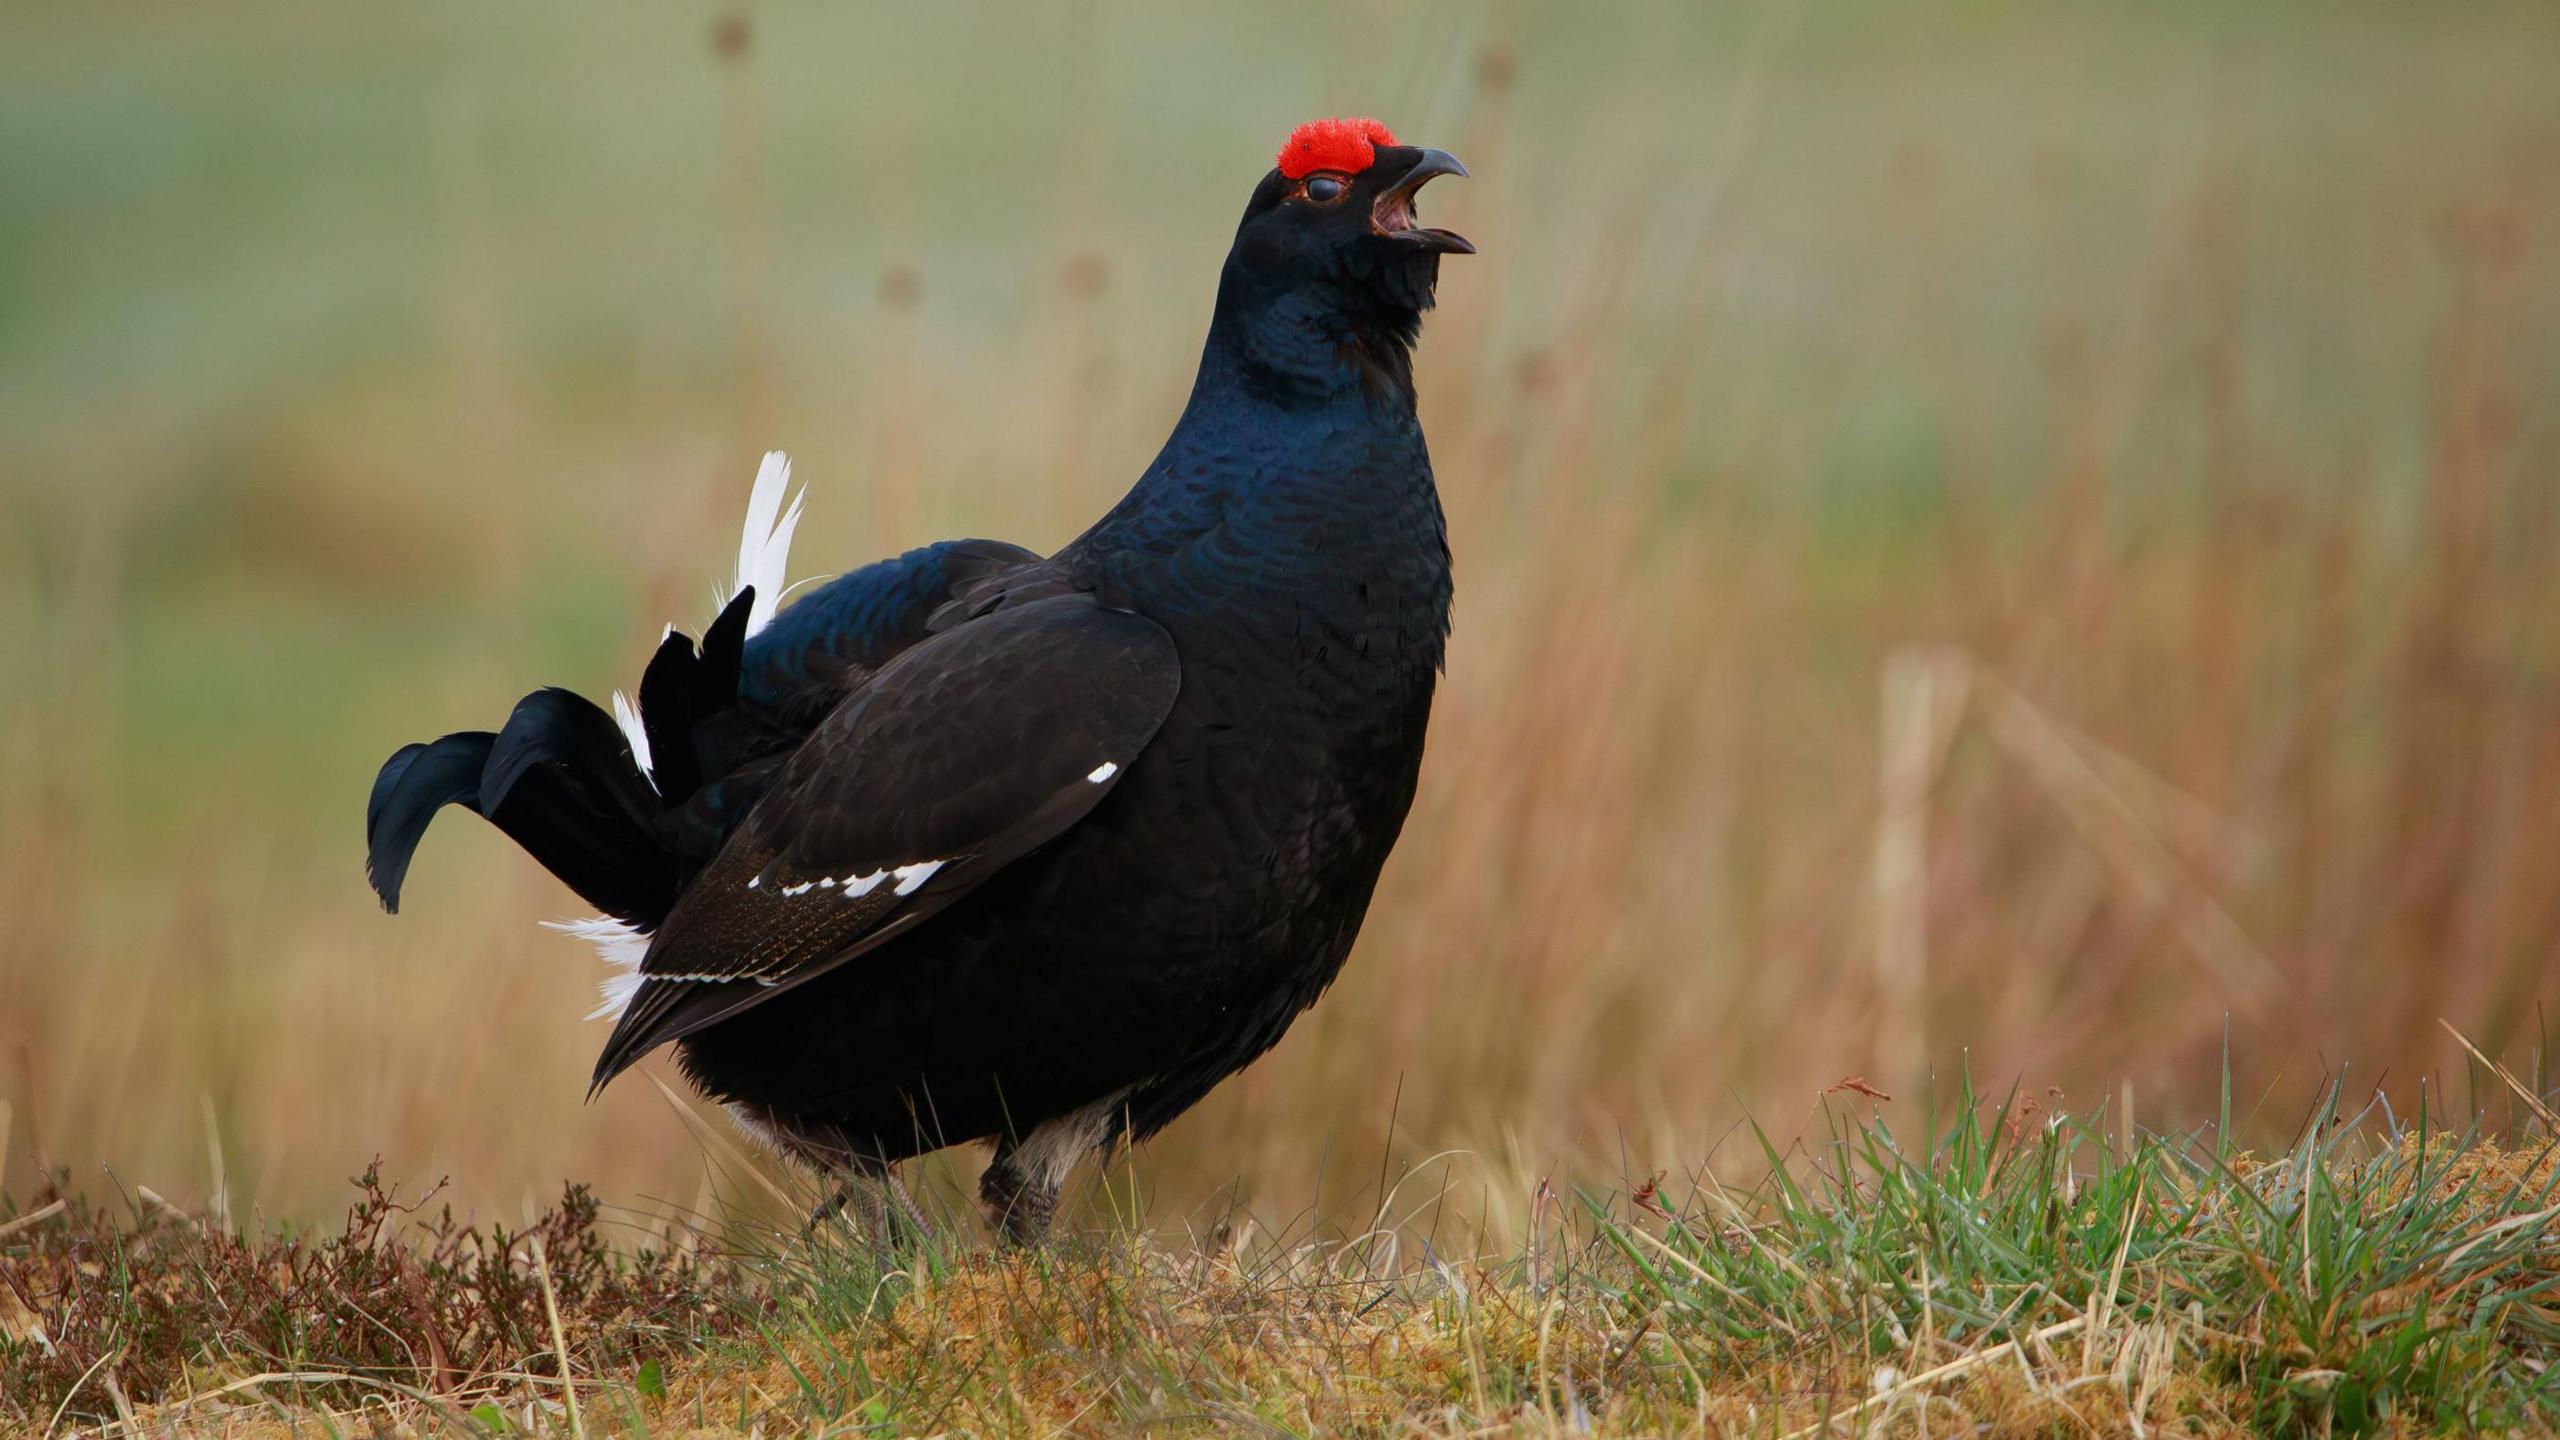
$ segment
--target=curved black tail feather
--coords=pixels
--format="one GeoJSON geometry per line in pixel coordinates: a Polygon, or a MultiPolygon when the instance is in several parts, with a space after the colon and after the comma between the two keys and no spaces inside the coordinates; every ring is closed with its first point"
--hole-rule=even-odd
{"type": "Polygon", "coordinates": [[[431,743],[405,745],[382,766],[369,798],[367,821],[367,877],[387,911],[397,913],[399,893],[413,854],[434,814],[445,805],[458,803],[477,811],[482,775],[497,735],[485,730],[449,734],[431,743]]]}
{"type": "Polygon", "coordinates": [[[749,585],[725,607],[705,633],[699,649],[680,632],[670,632],[644,672],[639,691],[640,708],[658,791],[679,800],[727,773],[751,747],[752,718],[741,711],[740,678],[746,627],[755,590],[749,585]]]}
{"type": "Polygon", "coordinates": [[[617,724],[601,708],[574,693],[555,688],[538,691],[521,700],[494,742],[481,778],[476,809],[564,883],[603,912],[648,929],[672,906],[683,877],[682,866],[661,835],[659,796],[642,775],[617,724]]]}
{"type": "Polygon", "coordinates": [[[404,747],[382,767],[367,811],[368,878],[387,910],[396,912],[407,868],[435,812],[452,803],[487,818],[559,879],[599,909],[643,927],[654,925],[672,904],[680,881],[679,863],[659,835],[655,800],[610,718],[590,703],[565,691],[547,690],[525,697],[501,732],[470,731],[404,747]]]}
{"type": "Polygon", "coordinates": [[[700,652],[683,634],[670,633],[649,667],[642,689],[643,732],[650,738],[655,775],[644,774],[619,724],[595,703],[562,688],[541,689],[519,701],[500,732],[463,732],[404,747],[384,765],[375,783],[367,815],[368,877],[387,909],[395,911],[407,868],[435,812],[452,803],[483,816],[598,910],[647,930],[662,920],[685,882],[761,787],[760,766],[740,776],[730,772],[759,759],[756,726],[740,706],[737,681],[752,587],[742,590],[707,632],[700,652]]]}

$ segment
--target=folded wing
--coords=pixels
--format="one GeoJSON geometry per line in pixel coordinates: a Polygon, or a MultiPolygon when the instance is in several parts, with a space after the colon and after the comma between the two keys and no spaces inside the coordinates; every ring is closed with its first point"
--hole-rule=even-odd
{"type": "Polygon", "coordinates": [[[872,674],[798,747],[722,849],[690,884],[652,940],[635,994],[595,1067],[597,1088],[652,1049],[770,998],[871,950],[949,906],[1006,866],[1062,835],[1102,801],[1155,734],[1180,688],[1173,641],[1153,622],[1070,593],[1009,604],[931,635],[872,674]]]}

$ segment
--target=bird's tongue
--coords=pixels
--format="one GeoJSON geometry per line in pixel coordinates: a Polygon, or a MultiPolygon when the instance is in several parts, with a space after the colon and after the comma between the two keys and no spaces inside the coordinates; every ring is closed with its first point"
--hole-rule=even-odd
{"type": "Polygon", "coordinates": [[[1378,234],[1390,237],[1408,237],[1420,241],[1430,241],[1436,249],[1470,251],[1474,247],[1450,230],[1420,226],[1412,192],[1396,192],[1382,197],[1373,212],[1373,223],[1378,234]]]}

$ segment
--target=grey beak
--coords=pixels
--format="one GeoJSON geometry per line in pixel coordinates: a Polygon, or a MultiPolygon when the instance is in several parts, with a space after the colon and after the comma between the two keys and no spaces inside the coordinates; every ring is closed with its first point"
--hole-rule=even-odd
{"type": "Polygon", "coordinates": [[[1434,148],[1425,148],[1414,165],[1396,185],[1394,189],[1410,194],[1430,179],[1444,175],[1466,178],[1469,172],[1457,158],[1445,151],[1434,148]]]}

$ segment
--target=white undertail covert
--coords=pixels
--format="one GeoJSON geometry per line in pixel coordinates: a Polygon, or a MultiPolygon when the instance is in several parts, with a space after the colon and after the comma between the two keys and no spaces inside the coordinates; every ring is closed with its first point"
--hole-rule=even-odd
{"type": "MultiPolygon", "coordinates": [[[[766,452],[753,483],[741,534],[734,580],[724,589],[715,589],[715,613],[745,588],[755,587],[745,633],[751,637],[771,622],[786,588],[789,551],[804,510],[806,490],[790,495],[791,463],[786,451],[766,452]]],[[[639,967],[647,949],[649,937],[621,920],[599,916],[574,921],[544,922],[548,928],[576,936],[592,945],[612,969],[600,985],[602,1002],[588,1019],[619,1019],[640,986],[639,967]]],[[[636,707],[624,692],[613,694],[613,715],[643,775],[655,783],[653,762],[647,735],[636,707]]]]}

